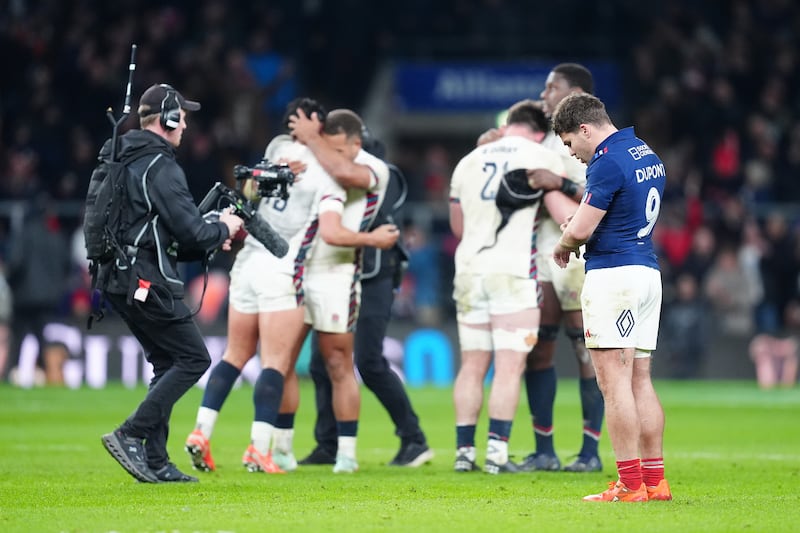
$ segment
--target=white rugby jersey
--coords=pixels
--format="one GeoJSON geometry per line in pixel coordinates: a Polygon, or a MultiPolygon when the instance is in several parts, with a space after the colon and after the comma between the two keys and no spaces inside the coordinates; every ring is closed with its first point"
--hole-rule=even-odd
{"type": "MultiPolygon", "coordinates": [[[[550,130],[540,144],[558,153],[561,157],[565,167],[567,177],[577,184],[585,186],[586,182],[586,165],[576,158],[569,154],[569,148],[564,145],[560,137],[550,130]]],[[[546,206],[542,206],[538,214],[540,221],[538,228],[538,236],[539,248],[542,253],[551,254],[562,234],[559,224],[552,218],[547,210],[546,206]]]]}
{"type": "Polygon", "coordinates": [[[495,198],[503,175],[509,171],[521,169],[546,168],[559,175],[564,175],[565,169],[560,156],[552,150],[520,136],[505,136],[493,142],[477,147],[460,161],[454,171],[451,182],[450,201],[460,203],[463,214],[463,233],[455,255],[456,273],[471,273],[478,274],[501,273],[522,277],[536,278],[535,257],[537,246],[534,222],[541,201],[514,212],[505,228],[495,237],[495,233],[500,223],[501,215],[495,203],[495,198]]]}
{"type": "Polygon", "coordinates": [[[280,135],[273,140],[266,149],[265,157],[276,164],[281,159],[304,162],[306,170],[297,176],[289,191],[289,198],[285,200],[278,198],[264,198],[259,203],[258,212],[289,245],[289,252],[282,258],[278,258],[269,253],[263,246],[251,236],[246,237],[243,248],[236,257],[245,259],[251,254],[265,254],[271,257],[269,265],[275,267],[269,271],[295,275],[298,267],[304,262],[317,232],[319,209],[324,200],[332,198],[341,203],[345,201],[345,191],[324,171],[308,148],[287,135],[280,135]]]}
{"type": "MultiPolygon", "coordinates": [[[[352,188],[347,189],[346,198],[344,203],[332,195],[320,205],[320,212],[331,210],[339,212],[342,218],[342,225],[353,232],[368,231],[384,199],[389,180],[389,170],[385,162],[362,149],[355,159],[355,163],[365,165],[370,168],[372,175],[371,185],[369,189],[352,188]]],[[[325,242],[321,237],[317,236],[307,265],[309,269],[319,267],[327,268],[342,265],[344,271],[355,265],[355,274],[360,270],[360,250],[350,247],[332,246],[325,242]]]]}

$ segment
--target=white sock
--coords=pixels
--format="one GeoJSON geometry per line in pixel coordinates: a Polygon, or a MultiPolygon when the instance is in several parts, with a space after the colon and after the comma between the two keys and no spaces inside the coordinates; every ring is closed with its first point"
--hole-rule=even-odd
{"type": "Polygon", "coordinates": [[[199,429],[206,439],[210,439],[214,429],[215,424],[220,412],[206,407],[200,407],[198,410],[195,429],[199,429]]]}
{"type": "Polygon", "coordinates": [[[462,455],[466,456],[469,460],[474,462],[476,459],[476,448],[473,446],[465,446],[457,448],[456,456],[462,455]]]}
{"type": "Polygon", "coordinates": [[[337,455],[341,455],[356,459],[356,445],[357,437],[353,436],[339,436],[338,439],[338,446],[337,455]]]}
{"type": "Polygon", "coordinates": [[[293,438],[294,432],[293,428],[286,429],[284,428],[275,428],[273,436],[273,450],[286,454],[290,454],[293,453],[293,438]]]}
{"type": "Polygon", "coordinates": [[[274,426],[266,422],[254,421],[251,427],[251,441],[256,450],[262,455],[266,455],[270,450],[271,441],[274,430],[274,426]]]}
{"type": "Polygon", "coordinates": [[[505,464],[508,460],[508,442],[506,441],[495,439],[488,439],[486,459],[498,464],[505,464]]]}

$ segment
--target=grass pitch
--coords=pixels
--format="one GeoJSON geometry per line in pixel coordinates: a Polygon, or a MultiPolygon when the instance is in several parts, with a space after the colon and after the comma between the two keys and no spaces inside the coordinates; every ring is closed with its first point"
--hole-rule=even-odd
{"type": "MultiPolygon", "coordinates": [[[[116,385],[102,390],[33,389],[21,390],[0,384],[0,532],[24,531],[131,532],[366,531],[572,531],[615,532],[634,530],[650,533],[684,531],[729,532],[733,531],[770,532],[800,531],[800,389],[761,391],[751,382],[659,382],[655,383],[666,412],[665,462],[675,501],[640,504],[594,504],[580,501],[583,495],[601,491],[615,476],[614,460],[605,434],[600,445],[605,472],[594,474],[544,473],[492,476],[483,473],[457,474],[452,471],[455,439],[451,389],[410,389],[412,401],[437,456],[432,463],[416,470],[385,466],[399,448],[390,419],[368,390],[364,389],[358,448],[360,471],[353,475],[333,475],[330,466],[304,467],[289,475],[250,474],[241,467],[240,458],[248,442],[252,416],[251,387],[235,390],[223,409],[211,446],[219,469],[215,474],[198,473],[200,484],[139,484],[119,467],[103,449],[99,436],[117,426],[144,397],[144,388],[128,390],[116,385]]],[[[556,405],[556,449],[564,463],[580,448],[581,419],[576,380],[561,380],[556,405]]],[[[192,427],[202,391],[194,388],[177,404],[172,417],[170,454],[180,468],[191,471],[182,443],[192,427]]],[[[313,389],[304,381],[294,447],[300,458],[312,448],[313,389]]],[[[533,438],[523,396],[509,446],[518,461],[533,448],[533,438]]],[[[479,459],[481,463],[487,424],[484,412],[478,428],[479,459]]]]}

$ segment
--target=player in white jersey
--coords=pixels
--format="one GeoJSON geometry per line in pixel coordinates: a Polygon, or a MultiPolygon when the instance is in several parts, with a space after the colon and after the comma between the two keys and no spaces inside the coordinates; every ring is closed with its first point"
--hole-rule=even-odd
{"type": "Polygon", "coordinates": [[[475,429],[483,400],[483,382],[494,358],[494,373],[488,405],[489,429],[485,468],[488,473],[517,472],[519,467],[508,459],[508,439],[519,398],[520,382],[527,355],[537,342],[539,319],[536,272],[537,237],[535,230],[536,213],[543,198],[542,192],[530,189],[524,169],[542,167],[563,175],[564,169],[561,157],[537,143],[544,137],[547,125],[543,112],[533,101],[527,100],[511,106],[502,138],[477,148],[463,158],[455,168],[451,181],[450,218],[451,230],[460,241],[455,254],[454,300],[456,304],[461,358],[461,364],[454,388],[457,446],[455,471],[476,471],[475,429]]]}
{"type": "MultiPolygon", "coordinates": [[[[355,246],[343,244],[336,236],[322,232],[313,247],[306,269],[306,322],[318,335],[319,346],[332,384],[333,407],[338,433],[338,445],[334,472],[355,472],[358,468],[355,451],[360,407],[360,394],[354,371],[353,352],[353,331],[358,314],[360,299],[360,247],[375,245],[368,242],[355,246]]],[[[341,109],[330,112],[322,125],[316,117],[299,114],[290,121],[294,135],[308,145],[324,168],[341,184],[347,187],[346,203],[328,202],[320,210],[320,222],[330,219],[353,231],[365,231],[370,225],[383,199],[389,179],[389,171],[386,163],[362,149],[363,123],[355,112],[341,109]]],[[[381,248],[392,247],[400,232],[392,224],[379,227],[394,229],[386,236],[393,236],[391,243],[385,242],[381,248]]]]}
{"type": "MultiPolygon", "coordinates": [[[[545,207],[538,211],[539,220],[537,232],[540,252],[537,256],[541,318],[538,343],[529,355],[524,376],[536,447],[535,451],[527,456],[521,465],[524,470],[559,471],[561,463],[555,451],[553,415],[557,381],[554,363],[555,347],[561,321],[565,322],[565,332],[571,343],[579,366],[579,387],[583,417],[583,444],[575,460],[564,467],[564,471],[581,472],[599,471],[603,468],[597,451],[604,415],[604,403],[597,384],[594,370],[584,343],[580,296],[585,277],[585,267],[582,259],[573,260],[565,270],[554,268],[552,249],[561,234],[560,224],[577,209],[585,184],[585,165],[571,156],[561,140],[549,130],[541,144],[561,154],[567,171],[566,178],[543,169],[528,169],[530,187],[549,191],[558,190],[565,194],[557,210],[545,207]]],[[[551,70],[541,95],[543,108],[548,118],[561,99],[572,93],[592,93],[594,84],[591,72],[580,64],[562,62],[551,70]]],[[[479,145],[497,138],[501,133],[499,129],[490,129],[477,140],[479,145]]]]}
{"type": "MultiPolygon", "coordinates": [[[[186,446],[195,468],[208,471],[215,469],[209,442],[219,412],[243,366],[255,354],[259,339],[262,370],[255,384],[254,395],[255,415],[251,430],[251,443],[244,454],[243,463],[251,470],[277,474],[297,467],[289,445],[277,446],[274,452],[270,448],[277,428],[292,428],[297,399],[294,366],[307,331],[304,321],[302,274],[307,255],[319,226],[320,207],[330,202],[342,204],[346,199],[346,193],[319,165],[307,147],[287,136],[280,136],[267,147],[266,155],[274,159],[300,162],[305,169],[293,185],[288,199],[262,199],[258,211],[289,244],[289,251],[282,259],[273,256],[249,236],[232,269],[228,329],[228,345],[222,359],[211,373],[197,417],[196,429],[187,438],[186,446]],[[285,383],[292,393],[288,394],[291,414],[278,415],[285,383]]],[[[290,105],[286,115],[290,116],[299,109],[322,114],[323,110],[313,101],[302,99],[290,105]]],[[[339,228],[321,230],[337,232],[343,243],[359,243],[368,237],[339,228]]]]}
{"type": "MultiPolygon", "coordinates": [[[[575,460],[564,467],[564,471],[581,472],[598,471],[602,469],[598,448],[604,414],[604,404],[584,340],[580,296],[585,277],[585,265],[582,259],[570,262],[566,269],[555,268],[551,252],[561,234],[560,224],[565,222],[565,216],[540,209],[541,219],[539,229],[541,252],[537,260],[539,267],[542,312],[539,342],[529,357],[525,375],[529,406],[533,421],[536,451],[528,456],[523,463],[526,470],[559,470],[561,464],[554,450],[553,406],[556,394],[556,375],[553,361],[559,326],[563,320],[565,332],[572,345],[579,366],[579,389],[583,419],[583,439],[581,448],[575,460]]],[[[583,193],[586,181],[584,164],[572,157],[560,139],[553,132],[549,132],[542,144],[555,150],[564,157],[568,180],[541,169],[530,170],[528,174],[530,186],[550,190],[560,190],[573,201],[567,214],[573,214],[583,193]]],[[[592,93],[594,86],[591,72],[580,64],[563,63],[554,67],[549,74],[541,96],[545,114],[550,117],[556,105],[567,95],[575,93],[592,93]]]]}

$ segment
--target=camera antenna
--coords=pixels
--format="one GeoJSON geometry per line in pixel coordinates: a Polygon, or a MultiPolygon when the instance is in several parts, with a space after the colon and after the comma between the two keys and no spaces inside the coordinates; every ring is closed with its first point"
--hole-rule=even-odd
{"type": "Polygon", "coordinates": [[[115,119],[111,106],[107,110],[107,116],[112,125],[111,152],[110,156],[112,161],[116,161],[117,143],[119,126],[126,120],[130,113],[131,107],[131,92],[134,74],[136,67],[135,61],[136,57],[137,45],[132,43],[129,70],[129,74],[123,108],[122,114],[119,119],[115,119]]]}

